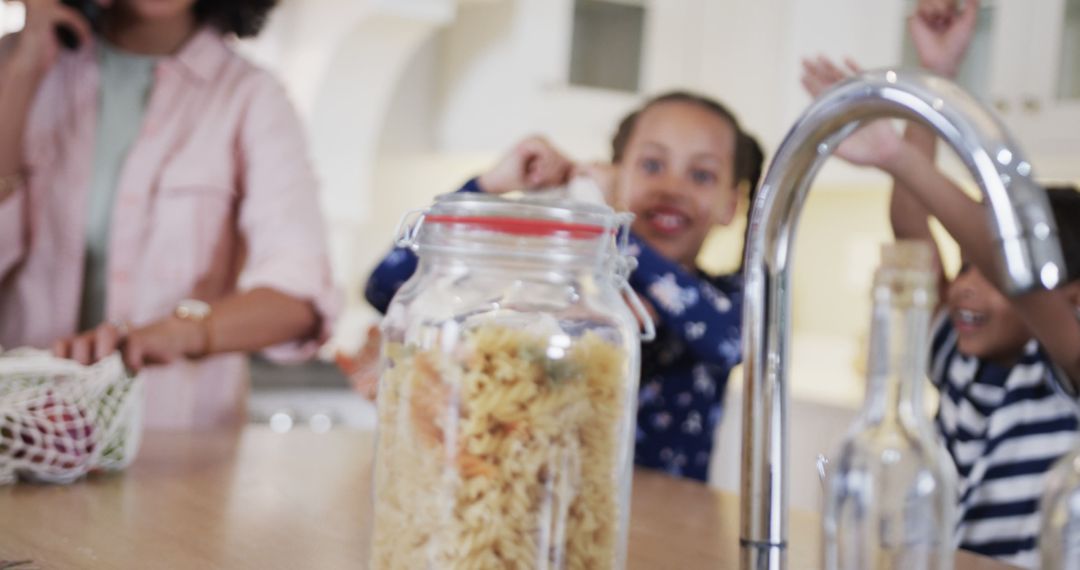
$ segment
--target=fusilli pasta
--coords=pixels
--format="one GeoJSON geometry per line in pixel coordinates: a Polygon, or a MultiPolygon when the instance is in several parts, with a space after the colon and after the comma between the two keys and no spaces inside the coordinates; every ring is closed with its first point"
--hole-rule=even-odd
{"type": "Polygon", "coordinates": [[[619,527],[624,515],[619,483],[630,463],[626,399],[633,393],[624,350],[590,331],[575,339],[564,352],[551,352],[550,336],[494,324],[485,324],[466,332],[455,354],[395,344],[385,346],[386,365],[379,396],[379,457],[376,474],[376,500],[372,563],[374,570],[457,569],[614,569],[619,558],[619,527]]]}

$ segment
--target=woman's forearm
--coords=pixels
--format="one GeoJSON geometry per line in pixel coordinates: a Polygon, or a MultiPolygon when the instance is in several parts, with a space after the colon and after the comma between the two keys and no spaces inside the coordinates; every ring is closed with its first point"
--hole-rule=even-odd
{"type": "Polygon", "coordinates": [[[197,332],[193,354],[209,351],[214,353],[237,352],[253,352],[284,342],[314,337],[319,329],[318,314],[312,304],[269,288],[259,288],[225,298],[213,304],[211,317],[205,324],[205,329],[197,332]]]}

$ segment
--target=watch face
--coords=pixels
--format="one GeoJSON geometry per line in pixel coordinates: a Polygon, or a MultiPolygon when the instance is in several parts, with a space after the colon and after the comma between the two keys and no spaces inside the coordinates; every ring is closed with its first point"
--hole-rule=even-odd
{"type": "Polygon", "coordinates": [[[204,319],[211,313],[210,305],[202,301],[191,299],[180,301],[176,309],[176,316],[183,319],[200,320],[204,319]]]}

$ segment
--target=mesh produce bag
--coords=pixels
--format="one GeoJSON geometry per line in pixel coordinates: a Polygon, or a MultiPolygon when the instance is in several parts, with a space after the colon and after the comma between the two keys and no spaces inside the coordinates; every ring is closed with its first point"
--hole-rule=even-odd
{"type": "Polygon", "coordinates": [[[49,352],[21,349],[0,354],[0,484],[10,484],[19,479],[50,483],[71,483],[91,471],[114,471],[128,467],[138,450],[141,422],[141,382],[127,374],[118,354],[90,366],[84,366],[72,361],[55,358],[49,352]]]}

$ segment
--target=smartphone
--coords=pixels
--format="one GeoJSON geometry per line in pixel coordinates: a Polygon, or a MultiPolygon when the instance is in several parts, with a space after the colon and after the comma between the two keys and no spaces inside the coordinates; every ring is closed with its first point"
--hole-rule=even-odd
{"type": "MultiPolygon", "coordinates": [[[[61,0],[63,4],[73,8],[85,17],[93,30],[97,30],[99,21],[101,16],[101,7],[98,3],[98,0],[61,0]]],[[[57,26],[56,32],[58,40],[64,48],[71,50],[75,50],[79,48],[79,38],[68,26],[57,26]]]]}

